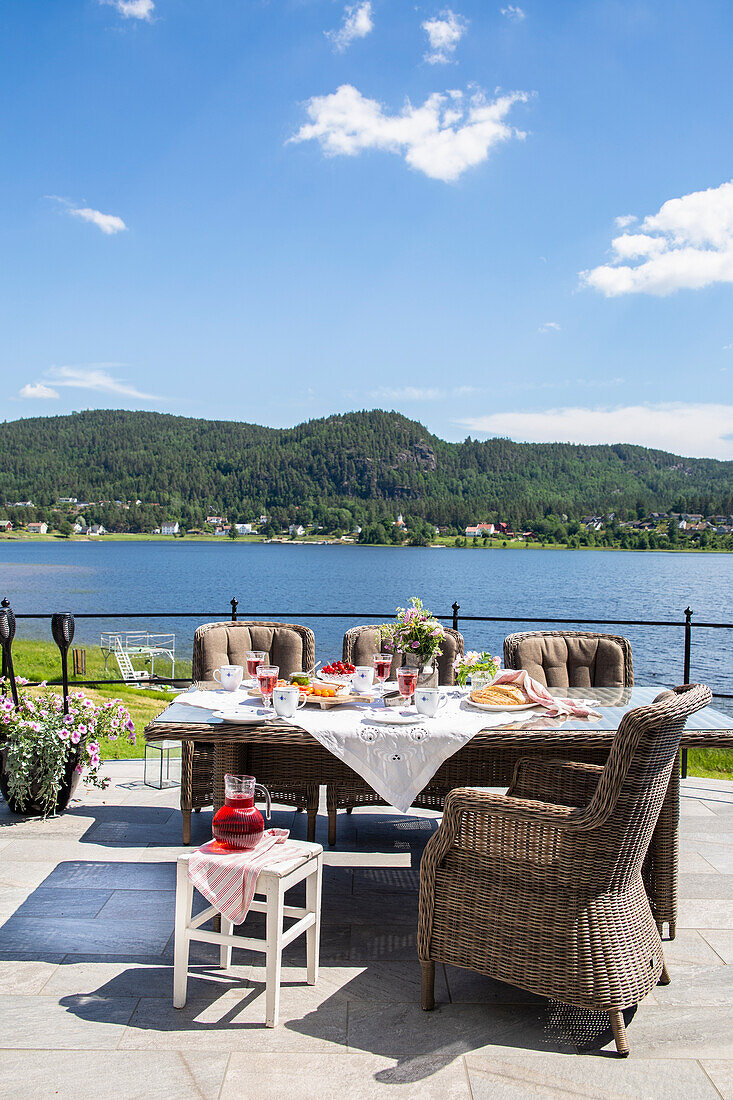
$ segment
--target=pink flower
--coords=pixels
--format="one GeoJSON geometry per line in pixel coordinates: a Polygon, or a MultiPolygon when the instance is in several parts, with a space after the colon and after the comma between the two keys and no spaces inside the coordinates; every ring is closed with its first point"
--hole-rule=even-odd
{"type": "Polygon", "coordinates": [[[90,756],[98,755],[100,750],[100,745],[96,741],[92,741],[87,744],[87,751],[90,756]]]}
{"type": "Polygon", "coordinates": [[[78,728],[79,734],[82,735],[86,735],[88,731],[87,726],[84,724],[80,724],[78,728]]]}
{"type": "Polygon", "coordinates": [[[68,740],[70,736],[69,730],[63,727],[58,731],[58,736],[59,740],[64,741],[68,740]]]}
{"type": "Polygon", "coordinates": [[[81,735],[79,731],[73,730],[70,735],[71,742],[74,744],[78,744],[81,739],[81,735]]]}

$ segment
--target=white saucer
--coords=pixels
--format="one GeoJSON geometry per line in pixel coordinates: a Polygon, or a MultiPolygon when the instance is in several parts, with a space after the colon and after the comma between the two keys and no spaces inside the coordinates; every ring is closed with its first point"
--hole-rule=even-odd
{"type": "Polygon", "coordinates": [[[242,713],[218,710],[213,712],[213,716],[230,724],[245,725],[260,725],[271,721],[278,716],[273,713],[266,715],[251,713],[242,713]]]}
{"type": "Polygon", "coordinates": [[[364,719],[368,724],[391,725],[412,725],[419,724],[426,721],[426,716],[415,713],[406,713],[395,708],[390,714],[390,708],[386,708],[384,712],[379,712],[370,715],[364,719]]]}

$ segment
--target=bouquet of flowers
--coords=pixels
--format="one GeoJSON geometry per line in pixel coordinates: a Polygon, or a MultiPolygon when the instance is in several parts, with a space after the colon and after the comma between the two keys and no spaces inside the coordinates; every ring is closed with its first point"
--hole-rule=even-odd
{"type": "Polygon", "coordinates": [[[44,817],[54,812],[73,756],[76,760],[75,771],[80,774],[86,770],[86,780],[103,790],[110,782],[99,774],[102,763],[98,738],[103,737],[113,741],[124,735],[135,744],[134,725],[126,707],[117,699],[98,704],[79,691],[70,693],[68,713],[64,714],[62,696],[49,691],[43,683],[40,694],[21,692],[17,709],[10,698],[0,696],[0,739],[6,748],[5,773],[8,795],[22,812],[27,804],[34,802],[40,806],[44,817]]]}
{"type": "Polygon", "coordinates": [[[408,608],[396,608],[396,622],[385,624],[380,628],[384,651],[401,653],[415,657],[424,665],[442,654],[442,643],[444,636],[444,628],[423,605],[422,601],[417,597],[412,597],[408,608]]]}
{"type": "Polygon", "coordinates": [[[501,667],[501,657],[493,656],[488,651],[468,651],[454,661],[454,669],[456,681],[460,686],[465,686],[469,680],[475,685],[477,679],[488,681],[494,677],[501,667]]]}

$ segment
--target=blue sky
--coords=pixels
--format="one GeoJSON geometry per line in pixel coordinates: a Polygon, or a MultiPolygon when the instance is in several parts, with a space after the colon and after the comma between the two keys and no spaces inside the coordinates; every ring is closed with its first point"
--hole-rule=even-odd
{"type": "Polygon", "coordinates": [[[8,419],[99,407],[140,408],[285,426],[348,409],[394,407],[448,439],[500,434],[519,439],[646,443],[686,454],[733,458],[733,134],[731,130],[733,9],[726,1],[636,2],[629,0],[468,0],[448,5],[371,0],[6,0],[0,7],[0,235],[1,415],[8,419]]]}

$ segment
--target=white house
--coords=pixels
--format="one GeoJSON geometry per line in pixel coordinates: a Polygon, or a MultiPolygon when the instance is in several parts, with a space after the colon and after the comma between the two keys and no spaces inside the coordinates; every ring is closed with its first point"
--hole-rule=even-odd
{"type": "Polygon", "coordinates": [[[5,531],[12,531],[13,527],[12,522],[7,519],[0,519],[0,530],[5,531]]]}
{"type": "Polygon", "coordinates": [[[78,503],[77,498],[67,497],[58,498],[57,503],[61,505],[74,505],[78,503]]]}
{"type": "Polygon", "coordinates": [[[48,525],[44,522],[30,522],[28,525],[28,531],[32,533],[45,535],[48,530],[48,525]]]}
{"type": "Polygon", "coordinates": [[[252,533],[252,523],[238,523],[234,525],[240,536],[241,535],[248,535],[252,533]]]}
{"type": "Polygon", "coordinates": [[[107,533],[106,529],[101,525],[93,524],[87,529],[86,534],[89,536],[94,537],[103,535],[107,533]]]}
{"type": "Polygon", "coordinates": [[[474,526],[468,526],[465,530],[466,537],[481,537],[484,533],[491,535],[495,533],[495,525],[492,523],[480,523],[474,526]]]}
{"type": "Polygon", "coordinates": [[[161,526],[161,533],[164,535],[177,535],[179,532],[179,524],[177,521],[173,523],[163,523],[161,526]]]}
{"type": "Polygon", "coordinates": [[[290,536],[295,535],[299,537],[303,536],[305,533],[305,528],[301,525],[291,524],[288,529],[290,536]]]}
{"type": "Polygon", "coordinates": [[[225,517],[211,515],[206,517],[206,523],[214,527],[224,526],[225,522],[225,517]]]}

